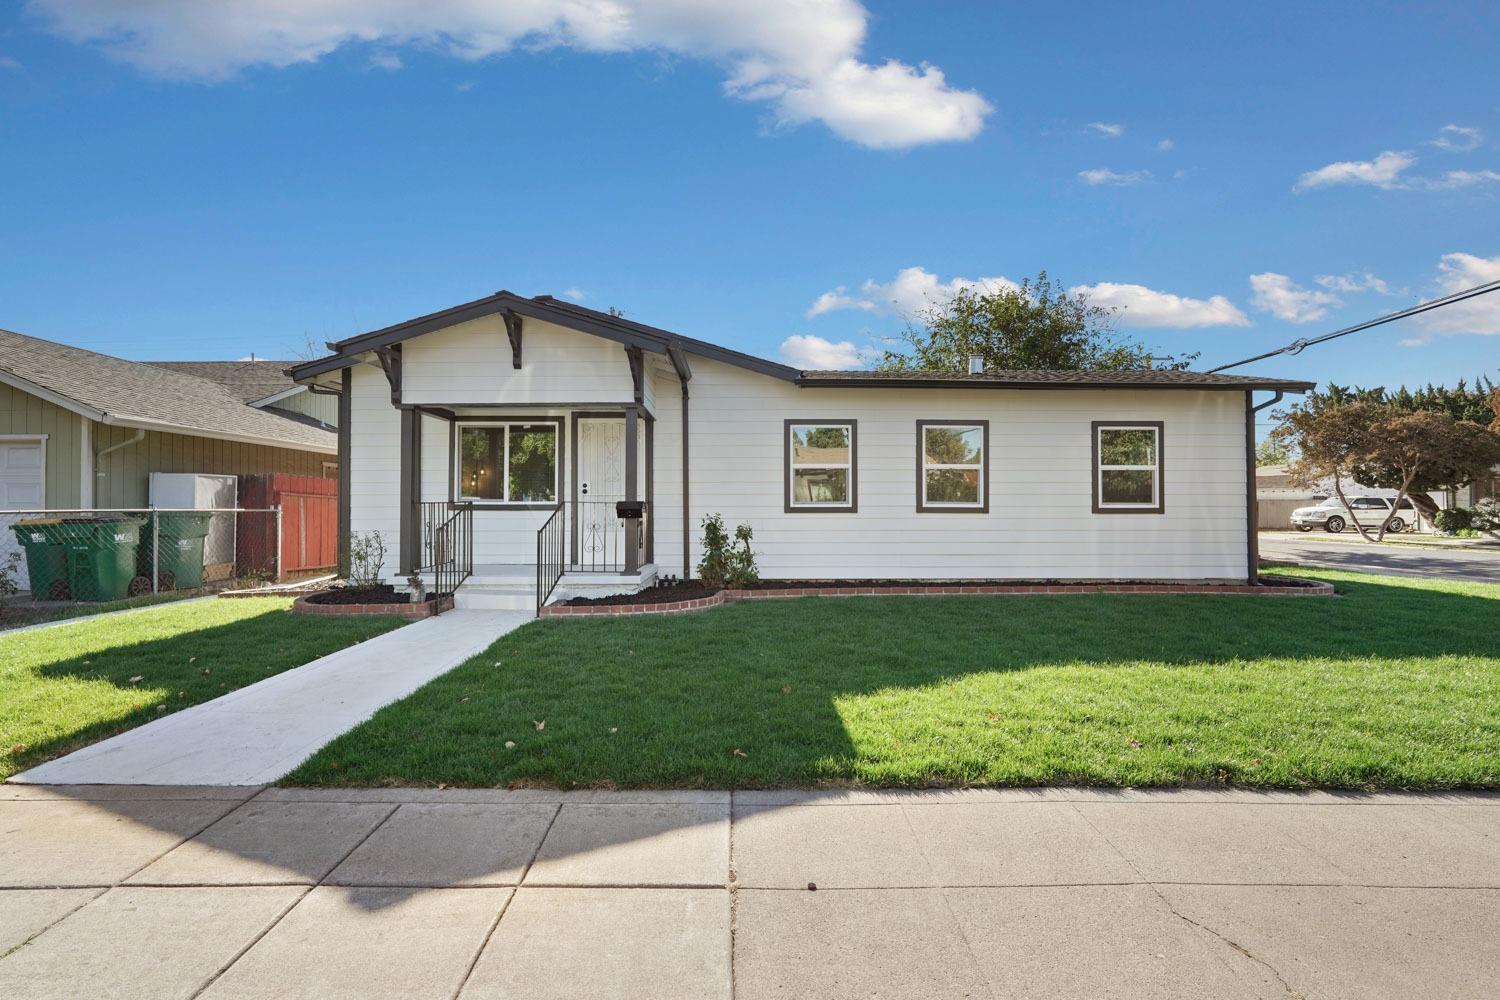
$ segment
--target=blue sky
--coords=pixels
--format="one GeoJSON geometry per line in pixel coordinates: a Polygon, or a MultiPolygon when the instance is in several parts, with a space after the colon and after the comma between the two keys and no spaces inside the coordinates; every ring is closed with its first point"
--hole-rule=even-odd
{"type": "MultiPolygon", "coordinates": [[[[856,364],[903,327],[902,315],[962,281],[1012,281],[1042,270],[1121,309],[1120,328],[1168,352],[1201,351],[1203,368],[1399,308],[1442,291],[1500,277],[1500,75],[1493,69],[1500,5],[1067,5],[791,3],[534,2],[519,10],[503,3],[306,0],[267,31],[269,0],[224,5],[132,0],[31,0],[0,15],[0,326],[135,358],[276,356],[494,292],[553,293],[716,342],[809,366],[856,364]]],[[[1487,299],[1256,366],[1255,371],[1364,384],[1445,381],[1500,369],[1500,292],[1487,299]]]]}

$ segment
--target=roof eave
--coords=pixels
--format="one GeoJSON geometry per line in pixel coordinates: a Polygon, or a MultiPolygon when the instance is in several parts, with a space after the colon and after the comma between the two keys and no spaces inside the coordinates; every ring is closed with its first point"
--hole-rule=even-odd
{"type": "Polygon", "coordinates": [[[833,378],[804,376],[795,380],[799,386],[814,388],[954,388],[1042,390],[1071,389],[1152,390],[1236,390],[1277,391],[1303,393],[1315,389],[1315,383],[1302,381],[1267,381],[1224,383],[1131,383],[1104,381],[1040,381],[985,379],[935,379],[916,377],[905,379],[881,378],[833,378]]]}
{"type": "Polygon", "coordinates": [[[224,432],[138,417],[122,415],[104,414],[101,422],[108,425],[187,436],[198,437],[291,450],[333,454],[337,453],[337,435],[333,432],[327,432],[330,442],[326,445],[248,434],[224,432]]]}
{"type": "Polygon", "coordinates": [[[86,418],[98,421],[106,419],[107,414],[76,399],[34,382],[7,369],[0,368],[0,382],[86,418]]]}

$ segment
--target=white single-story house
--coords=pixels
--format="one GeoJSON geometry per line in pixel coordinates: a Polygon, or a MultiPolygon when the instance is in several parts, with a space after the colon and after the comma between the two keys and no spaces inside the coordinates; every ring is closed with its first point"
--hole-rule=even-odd
{"type": "Polygon", "coordinates": [[[379,532],[392,555],[386,578],[459,565],[459,603],[486,606],[480,595],[524,591],[529,601],[573,592],[637,590],[659,577],[691,577],[701,554],[700,520],[711,512],[752,527],[760,574],[767,579],[1246,581],[1256,575],[1254,411],[1287,393],[1309,391],[1312,382],[1169,370],[912,372],[806,371],[548,297],[501,293],[328,345],[334,354],[290,369],[297,382],[340,391],[339,441],[344,523],[352,532],[379,532]]]}

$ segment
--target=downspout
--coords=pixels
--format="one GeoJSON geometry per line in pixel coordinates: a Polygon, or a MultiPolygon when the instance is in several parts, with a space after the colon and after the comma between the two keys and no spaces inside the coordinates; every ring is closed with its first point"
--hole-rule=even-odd
{"type": "Polygon", "coordinates": [[[689,397],[688,378],[682,377],[681,384],[682,461],[682,533],[683,577],[684,583],[692,579],[689,544],[690,534],[689,486],[690,482],[689,465],[689,397]]]}
{"type": "MultiPolygon", "coordinates": [[[[94,474],[96,482],[103,474],[99,469],[99,460],[114,452],[137,444],[145,438],[146,430],[138,428],[135,432],[134,436],[126,439],[95,453],[93,457],[94,474]]],[[[92,499],[97,499],[97,485],[94,490],[92,499]]],[[[89,506],[92,508],[95,505],[91,502],[89,506]]]]}
{"type": "Polygon", "coordinates": [[[1256,482],[1255,437],[1255,414],[1277,404],[1284,398],[1284,392],[1278,390],[1270,400],[1258,405],[1253,405],[1254,390],[1247,390],[1245,395],[1246,403],[1246,427],[1247,525],[1247,582],[1251,585],[1257,585],[1259,560],[1258,545],[1258,502],[1256,482]]]}

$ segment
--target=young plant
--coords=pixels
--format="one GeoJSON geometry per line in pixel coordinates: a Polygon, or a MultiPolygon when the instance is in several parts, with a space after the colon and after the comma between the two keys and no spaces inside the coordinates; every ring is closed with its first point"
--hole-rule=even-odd
{"type": "Polygon", "coordinates": [[[348,577],[349,586],[360,589],[373,588],[381,585],[381,573],[385,560],[386,551],[382,535],[379,531],[353,532],[350,537],[350,569],[348,577]]]}
{"type": "Polygon", "coordinates": [[[705,515],[701,523],[703,534],[703,556],[697,568],[697,575],[705,585],[715,588],[736,588],[746,586],[758,579],[755,557],[750,545],[753,535],[751,527],[747,524],[741,524],[735,530],[733,543],[719,514],[705,515]]]}

